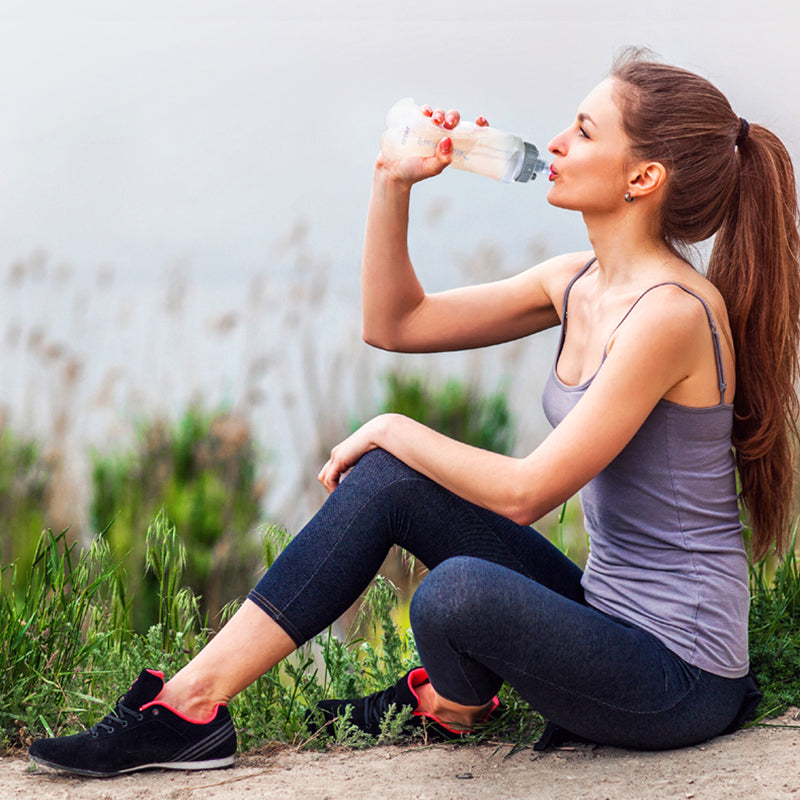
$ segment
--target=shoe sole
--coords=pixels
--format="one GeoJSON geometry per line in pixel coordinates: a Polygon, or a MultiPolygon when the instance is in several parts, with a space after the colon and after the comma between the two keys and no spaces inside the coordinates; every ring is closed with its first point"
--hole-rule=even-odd
{"type": "Polygon", "coordinates": [[[38,757],[30,756],[31,760],[38,764],[54,769],[91,777],[110,777],[147,769],[202,770],[222,768],[232,766],[234,762],[234,755],[221,758],[202,761],[172,762],[156,762],[139,765],[125,769],[112,772],[101,772],[62,765],[38,757]]]}

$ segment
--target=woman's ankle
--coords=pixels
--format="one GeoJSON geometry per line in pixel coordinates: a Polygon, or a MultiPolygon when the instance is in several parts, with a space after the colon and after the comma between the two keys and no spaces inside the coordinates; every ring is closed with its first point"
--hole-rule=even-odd
{"type": "Polygon", "coordinates": [[[210,691],[211,685],[208,681],[196,680],[190,675],[185,675],[181,672],[165,683],[164,687],[154,701],[168,706],[187,719],[197,722],[205,722],[212,718],[218,705],[227,702],[227,698],[220,698],[213,695],[210,691]]]}
{"type": "Polygon", "coordinates": [[[466,706],[455,703],[444,698],[437,693],[430,682],[426,681],[414,687],[414,691],[419,698],[418,711],[431,716],[443,723],[460,729],[469,730],[484,720],[494,705],[493,701],[481,706],[466,706]]]}

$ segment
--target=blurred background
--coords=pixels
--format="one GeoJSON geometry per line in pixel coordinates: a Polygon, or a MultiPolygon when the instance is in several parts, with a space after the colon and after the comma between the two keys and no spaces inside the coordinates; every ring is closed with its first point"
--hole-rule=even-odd
{"type": "MultiPolygon", "coordinates": [[[[138,484],[159,464],[158,447],[213,423],[227,455],[247,441],[248,491],[259,507],[248,519],[271,519],[294,531],[325,497],[314,479],[329,447],[384,404],[388,375],[418,376],[426,386],[457,380],[481,395],[501,393],[513,421],[513,452],[528,452],[546,432],[538,397],[553,354],[553,334],[468,355],[394,356],[370,350],[360,339],[359,261],[372,167],[387,109],[402,96],[487,119],[541,146],[570,122],[581,99],[605,76],[617,51],[630,44],[650,47],[660,58],[702,73],[724,90],[738,114],[774,129],[800,164],[800,57],[795,46],[800,6],[767,1],[740,10],[723,1],[679,0],[657,6],[618,0],[558,4],[529,1],[406,3],[395,8],[356,0],[297,2],[174,0],[123,2],[1,0],[0,25],[0,415],[13,491],[35,496],[42,523],[86,540],[118,514],[112,465],[138,484]]],[[[555,253],[588,247],[580,217],[545,204],[546,182],[505,186],[475,175],[451,171],[414,189],[409,244],[421,278],[429,290],[508,275],[555,253]]],[[[4,540],[3,563],[14,548],[4,540]]]]}

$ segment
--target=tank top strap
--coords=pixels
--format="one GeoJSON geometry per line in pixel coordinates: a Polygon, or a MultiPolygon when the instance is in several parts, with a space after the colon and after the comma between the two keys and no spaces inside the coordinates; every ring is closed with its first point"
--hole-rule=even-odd
{"type": "MultiPolygon", "coordinates": [[[[720,403],[723,404],[727,385],[724,374],[724,369],[719,334],[711,310],[704,298],[681,283],[670,281],[652,285],[640,295],[617,324],[609,337],[609,341],[631,313],[639,302],[650,292],[655,289],[664,286],[671,285],[675,286],[699,300],[705,310],[709,322],[714,348],[720,394],[720,403]]],[[[604,357],[607,350],[607,344],[604,353],[604,357]]]]}
{"type": "Polygon", "coordinates": [[[556,360],[560,354],[565,340],[568,317],[568,300],[570,292],[574,284],[580,277],[584,275],[597,259],[593,256],[570,280],[567,285],[564,292],[562,306],[562,318],[561,329],[556,360]]]}
{"type": "Polygon", "coordinates": [[[563,321],[565,321],[567,317],[567,307],[569,294],[575,282],[588,271],[588,269],[597,261],[596,256],[593,256],[569,281],[565,289],[563,297],[563,304],[562,308],[563,316],[563,321]]]}

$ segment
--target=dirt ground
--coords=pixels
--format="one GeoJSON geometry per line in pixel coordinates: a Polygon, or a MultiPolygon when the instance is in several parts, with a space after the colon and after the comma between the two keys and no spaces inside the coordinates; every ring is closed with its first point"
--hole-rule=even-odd
{"type": "Polygon", "coordinates": [[[539,753],[529,748],[515,752],[508,746],[434,746],[378,747],[362,751],[298,752],[285,748],[239,756],[234,767],[225,770],[194,772],[153,770],[110,779],[82,779],[40,767],[31,769],[25,756],[0,758],[0,799],[5,800],[135,800],[228,800],[242,798],[294,800],[370,800],[384,797],[399,800],[505,799],[573,800],[800,800],[800,711],[794,709],[764,727],[756,727],[694,747],[659,753],[629,751],[603,747],[571,746],[539,753]]]}

